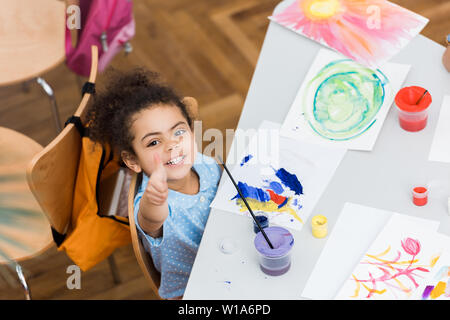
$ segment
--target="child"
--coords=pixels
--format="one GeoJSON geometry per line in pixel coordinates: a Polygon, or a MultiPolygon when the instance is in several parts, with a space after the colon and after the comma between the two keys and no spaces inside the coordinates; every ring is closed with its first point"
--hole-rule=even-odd
{"type": "Polygon", "coordinates": [[[128,168],[137,173],[143,172],[143,179],[134,201],[136,226],[143,239],[144,246],[151,255],[156,268],[161,274],[161,283],[158,294],[163,298],[179,298],[183,295],[210,210],[209,205],[216,193],[221,171],[218,165],[213,159],[198,152],[193,133],[193,122],[192,117],[197,111],[188,108],[170,87],[158,83],[156,74],[140,69],[129,72],[116,74],[108,86],[106,92],[97,95],[88,112],[90,138],[101,143],[107,143],[117,151],[128,168]]]}

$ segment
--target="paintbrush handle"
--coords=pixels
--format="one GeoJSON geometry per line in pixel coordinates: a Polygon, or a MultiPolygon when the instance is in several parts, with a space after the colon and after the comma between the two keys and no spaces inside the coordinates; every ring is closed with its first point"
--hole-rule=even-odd
{"type": "Polygon", "coordinates": [[[229,177],[233,184],[237,190],[239,195],[243,201],[250,213],[253,219],[261,232],[272,250],[274,248],[267,235],[259,223],[255,216],[253,212],[242,193],[239,188],[228,169],[224,163],[223,161],[220,161],[222,165],[229,177]]]}
{"type": "Polygon", "coordinates": [[[428,91],[429,90],[425,90],[425,91],[416,103],[416,105],[420,103],[420,102],[426,94],[428,91]]]}

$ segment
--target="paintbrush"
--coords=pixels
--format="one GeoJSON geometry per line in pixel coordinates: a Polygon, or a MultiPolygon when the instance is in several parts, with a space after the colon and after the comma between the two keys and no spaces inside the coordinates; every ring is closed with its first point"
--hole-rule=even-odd
{"type": "Polygon", "coordinates": [[[425,91],[416,103],[417,106],[426,94],[428,91],[429,90],[425,90],[425,91]]]}
{"type": "Polygon", "coordinates": [[[243,201],[250,213],[252,217],[262,234],[272,250],[274,248],[267,235],[264,231],[263,229],[256,218],[253,212],[239,188],[228,169],[222,160],[218,155],[217,158],[221,161],[219,161],[227,173],[232,182],[234,186],[237,190],[239,195],[243,201]]]}

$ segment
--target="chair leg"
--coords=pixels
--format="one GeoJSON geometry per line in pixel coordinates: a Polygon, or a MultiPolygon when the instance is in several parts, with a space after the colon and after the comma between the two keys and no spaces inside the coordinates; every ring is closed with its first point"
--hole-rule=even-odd
{"type": "Polygon", "coordinates": [[[112,254],[108,257],[108,261],[110,268],[114,283],[117,284],[121,283],[121,279],[117,267],[113,254],[112,254]]]}
{"type": "Polygon", "coordinates": [[[16,263],[16,272],[20,281],[21,284],[24,290],[26,300],[31,300],[31,293],[24,276],[22,269],[18,263],[16,263]]]}
{"type": "Polygon", "coordinates": [[[54,93],[51,87],[43,78],[37,76],[36,81],[43,89],[48,96],[50,100],[52,111],[53,116],[57,132],[57,135],[62,130],[60,118],[58,109],[55,98],[54,93]]]}

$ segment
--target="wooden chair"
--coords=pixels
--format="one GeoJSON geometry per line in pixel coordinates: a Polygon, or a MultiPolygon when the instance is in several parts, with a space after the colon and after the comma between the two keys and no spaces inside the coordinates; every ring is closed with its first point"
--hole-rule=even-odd
{"type": "Polygon", "coordinates": [[[19,263],[25,260],[31,259],[52,247],[53,241],[49,223],[30,190],[27,183],[26,174],[27,165],[34,155],[43,150],[43,147],[29,137],[8,128],[0,127],[0,183],[0,281],[2,277],[12,288],[16,285],[8,270],[15,270],[27,300],[31,300],[31,292],[21,267],[19,263]],[[7,269],[3,270],[5,265],[7,269]]]}
{"type": "MultiPolygon", "coordinates": [[[[27,172],[27,178],[30,188],[36,199],[45,213],[53,229],[60,234],[65,234],[70,223],[72,210],[73,196],[78,166],[82,145],[81,139],[76,127],[73,123],[69,123],[55,139],[33,158],[28,167],[27,172]]],[[[98,54],[98,48],[92,45],[92,60],[89,81],[94,84],[97,76],[98,54]]],[[[79,106],[74,115],[80,117],[83,123],[86,115],[86,107],[92,94],[85,93],[79,106]]],[[[113,277],[115,283],[119,283],[120,281],[113,255],[110,255],[108,259],[111,269],[113,277]]]]}
{"type": "Polygon", "coordinates": [[[65,61],[65,49],[64,45],[65,33],[65,5],[63,1],[47,0],[18,0],[14,1],[0,0],[1,9],[0,16],[1,25],[0,32],[0,75],[0,86],[22,83],[26,86],[33,82],[38,83],[50,100],[54,123],[58,134],[62,130],[58,108],[52,87],[40,76],[65,61]]]}
{"type": "Polygon", "coordinates": [[[147,252],[143,246],[142,241],[138,234],[134,217],[134,199],[139,187],[142,180],[142,173],[138,174],[133,174],[128,194],[128,213],[130,228],[133,249],[137,260],[140,267],[145,277],[149,284],[152,291],[160,298],[158,293],[158,289],[160,285],[160,273],[156,269],[153,263],[151,256],[147,252]]]}

